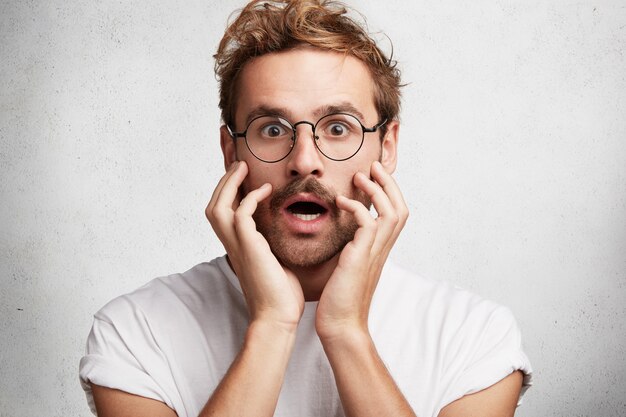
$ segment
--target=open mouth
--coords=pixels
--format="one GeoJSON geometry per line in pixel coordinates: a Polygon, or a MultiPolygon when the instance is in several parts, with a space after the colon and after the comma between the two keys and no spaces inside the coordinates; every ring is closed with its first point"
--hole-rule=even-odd
{"type": "Polygon", "coordinates": [[[296,217],[304,221],[311,221],[316,219],[323,215],[326,211],[328,210],[315,202],[299,201],[288,206],[287,210],[296,217]]]}

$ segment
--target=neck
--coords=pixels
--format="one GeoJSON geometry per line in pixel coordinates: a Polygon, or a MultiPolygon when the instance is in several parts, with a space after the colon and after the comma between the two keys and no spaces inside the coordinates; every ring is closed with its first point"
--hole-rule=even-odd
{"type": "Polygon", "coordinates": [[[289,267],[297,277],[302,287],[303,293],[306,301],[319,301],[320,298],[325,286],[338,263],[339,253],[332,258],[324,263],[309,267],[289,267]]]}

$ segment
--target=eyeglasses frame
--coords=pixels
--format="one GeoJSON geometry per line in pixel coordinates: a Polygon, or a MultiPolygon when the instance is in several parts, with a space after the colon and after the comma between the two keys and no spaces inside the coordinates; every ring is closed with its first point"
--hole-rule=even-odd
{"type": "Polygon", "coordinates": [[[365,127],[361,121],[355,116],[349,113],[338,112],[328,114],[323,116],[314,124],[311,122],[303,120],[293,124],[284,117],[270,114],[260,115],[249,121],[244,132],[234,132],[227,124],[226,127],[233,140],[243,137],[245,141],[246,146],[252,155],[259,160],[266,163],[276,163],[281,161],[289,156],[295,146],[296,142],[298,138],[297,133],[297,125],[306,124],[311,127],[315,146],[320,153],[325,157],[331,160],[339,162],[347,160],[353,157],[359,152],[363,145],[364,141],[365,133],[373,133],[386,124],[388,120],[387,118],[370,128],[365,127]],[[340,115],[349,116],[355,119],[361,127],[362,131],[362,136],[360,145],[353,154],[345,158],[338,159],[330,157],[321,150],[317,142],[319,138],[315,133],[316,127],[323,119],[335,115],[340,115]],[[247,139],[247,133],[250,126],[254,121],[264,117],[275,117],[287,123],[292,128],[293,134],[291,138],[292,142],[291,147],[288,153],[280,159],[271,161],[265,160],[256,155],[251,149],[247,139]]]}

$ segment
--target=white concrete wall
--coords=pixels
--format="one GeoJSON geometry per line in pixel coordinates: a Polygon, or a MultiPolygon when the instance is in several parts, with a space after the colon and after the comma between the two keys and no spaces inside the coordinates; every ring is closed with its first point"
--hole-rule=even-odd
{"type": "MultiPolygon", "coordinates": [[[[536,371],[535,382],[517,416],[586,416],[623,417],[626,412],[626,6],[620,0],[506,1],[353,1],[368,16],[371,29],[382,29],[391,37],[406,83],[398,177],[413,214],[395,250],[394,259],[425,275],[455,282],[511,307],[523,331],[525,345],[536,371]]],[[[155,276],[181,271],[223,253],[202,212],[222,169],[218,140],[217,94],[211,58],[230,11],[242,3],[238,1],[0,1],[0,376],[0,416],[89,416],[76,371],[93,313],[114,296],[132,290],[155,276]]]]}

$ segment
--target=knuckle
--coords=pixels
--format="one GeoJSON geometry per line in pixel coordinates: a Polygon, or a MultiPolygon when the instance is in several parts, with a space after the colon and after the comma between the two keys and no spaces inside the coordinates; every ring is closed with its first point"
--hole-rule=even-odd
{"type": "Polygon", "coordinates": [[[249,216],[242,210],[238,209],[239,210],[236,210],[233,217],[233,221],[236,227],[240,226],[246,222],[249,216]]]}
{"type": "Polygon", "coordinates": [[[368,216],[366,220],[363,223],[363,227],[367,229],[375,232],[378,228],[378,224],[375,219],[372,218],[368,216]]]}
{"type": "Polygon", "coordinates": [[[407,207],[405,206],[403,206],[399,211],[399,215],[401,222],[405,223],[409,216],[409,211],[407,207]]]}
{"type": "Polygon", "coordinates": [[[387,195],[383,189],[383,188],[376,184],[374,184],[373,189],[373,195],[374,195],[380,198],[387,197],[387,195]]]}
{"type": "Polygon", "coordinates": [[[205,213],[205,214],[207,218],[210,222],[217,220],[218,217],[215,207],[210,207],[210,206],[206,208],[205,213]]]}
{"type": "Polygon", "coordinates": [[[220,226],[224,225],[228,223],[229,219],[228,213],[222,210],[216,209],[218,208],[214,208],[207,213],[207,217],[212,226],[220,226]]]}

